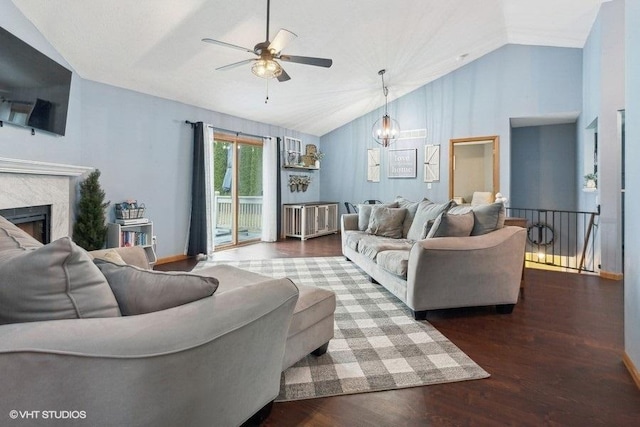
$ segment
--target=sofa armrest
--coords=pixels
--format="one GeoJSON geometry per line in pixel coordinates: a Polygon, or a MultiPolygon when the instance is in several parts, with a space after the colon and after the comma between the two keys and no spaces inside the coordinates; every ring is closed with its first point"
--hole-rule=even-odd
{"type": "Polygon", "coordinates": [[[88,253],[93,257],[95,257],[110,251],[114,251],[118,253],[126,264],[146,269],[151,269],[148,258],[145,251],[143,247],[139,246],[133,246],[131,247],[125,247],[113,248],[91,251],[88,253]]]}
{"type": "Polygon", "coordinates": [[[526,228],[509,226],[480,236],[431,238],[419,241],[412,247],[409,258],[407,276],[407,305],[414,310],[425,310],[441,308],[501,304],[513,304],[517,302],[523,265],[526,240],[526,228]]]}
{"type": "Polygon", "coordinates": [[[358,215],[359,214],[356,213],[352,214],[343,214],[341,218],[341,225],[342,231],[353,230],[358,230],[358,215]]]}
{"type": "Polygon", "coordinates": [[[238,425],[278,395],[280,375],[287,333],[292,313],[298,297],[298,290],[289,279],[275,279],[236,289],[163,311],[128,317],[64,320],[0,325],[0,369],[3,373],[3,384],[10,393],[4,393],[0,403],[0,414],[14,409],[84,410],[91,425],[210,425],[213,419],[221,425],[238,425]]]}

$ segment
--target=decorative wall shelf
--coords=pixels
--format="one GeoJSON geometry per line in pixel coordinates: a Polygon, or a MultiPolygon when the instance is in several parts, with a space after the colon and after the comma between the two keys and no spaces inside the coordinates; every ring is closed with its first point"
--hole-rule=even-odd
{"type": "Polygon", "coordinates": [[[321,168],[314,167],[308,166],[310,167],[305,166],[287,165],[283,166],[284,169],[288,169],[307,170],[318,170],[321,168]]]}

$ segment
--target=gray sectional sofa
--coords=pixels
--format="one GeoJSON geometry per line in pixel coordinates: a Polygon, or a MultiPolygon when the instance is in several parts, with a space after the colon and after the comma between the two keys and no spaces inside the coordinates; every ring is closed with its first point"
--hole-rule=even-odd
{"type": "Polygon", "coordinates": [[[88,253],[74,244],[67,236],[44,246],[0,216],[0,369],[3,385],[0,400],[1,425],[179,426],[232,426],[242,424],[276,398],[279,392],[285,345],[300,291],[288,278],[274,279],[256,275],[243,276],[243,270],[229,268],[217,278],[181,273],[166,273],[150,271],[144,250],[138,247],[88,253]],[[244,285],[230,290],[227,282],[242,280],[244,285]],[[91,256],[107,259],[104,263],[94,262],[91,256]]]}
{"type": "Polygon", "coordinates": [[[501,203],[473,206],[456,206],[454,201],[439,204],[426,200],[414,202],[398,197],[393,203],[374,205],[360,205],[358,214],[343,214],[341,221],[343,254],[367,273],[372,280],[381,284],[413,310],[416,319],[425,319],[428,310],[472,306],[496,305],[499,313],[510,313],[518,300],[525,248],[526,229],[504,225],[505,208],[501,203]]]}

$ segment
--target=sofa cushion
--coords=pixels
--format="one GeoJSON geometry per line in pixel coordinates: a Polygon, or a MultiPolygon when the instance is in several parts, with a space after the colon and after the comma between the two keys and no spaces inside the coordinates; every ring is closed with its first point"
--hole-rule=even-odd
{"type": "Polygon", "coordinates": [[[375,204],[377,205],[369,204],[358,204],[358,229],[361,231],[365,231],[368,227],[373,206],[382,207],[386,207],[397,208],[398,204],[394,202],[393,203],[375,204]]]}
{"type": "Polygon", "coordinates": [[[25,249],[42,247],[43,244],[29,235],[4,217],[0,216],[0,252],[9,249],[25,249]]]}
{"type": "Polygon", "coordinates": [[[474,216],[473,212],[467,212],[466,214],[454,215],[444,212],[435,220],[428,233],[425,237],[427,238],[440,237],[469,237],[474,226],[474,216]]]}
{"type": "Polygon", "coordinates": [[[386,250],[379,253],[376,260],[377,265],[387,271],[402,278],[406,279],[407,275],[408,260],[409,258],[410,250],[386,250]]]}
{"type": "Polygon", "coordinates": [[[471,235],[476,236],[488,233],[504,227],[505,209],[503,202],[494,202],[496,203],[474,206],[472,208],[474,216],[474,226],[471,235]]]}
{"type": "Polygon", "coordinates": [[[374,205],[371,212],[370,219],[366,232],[378,236],[397,238],[402,238],[403,232],[403,223],[408,209],[400,208],[393,208],[374,205]]]}
{"type": "Polygon", "coordinates": [[[49,244],[35,248],[22,248],[8,249],[0,252],[0,323],[10,323],[81,318],[116,317],[121,315],[116,300],[104,276],[94,264],[90,256],[67,237],[63,237],[49,244]]]}
{"type": "Polygon", "coordinates": [[[407,213],[404,220],[403,225],[403,233],[402,237],[406,238],[411,225],[414,219],[417,209],[419,205],[419,202],[413,202],[406,199],[398,195],[395,200],[398,205],[398,207],[407,209],[407,213]]]}
{"type": "Polygon", "coordinates": [[[207,277],[185,272],[167,272],[150,270],[128,265],[119,265],[112,262],[96,259],[94,262],[106,278],[114,294],[121,312],[125,316],[141,314],[158,311],[178,306],[210,296],[215,292],[218,286],[218,280],[213,277],[207,277]]]}
{"type": "Polygon", "coordinates": [[[360,240],[364,237],[370,235],[364,231],[348,230],[344,232],[344,238],[346,246],[350,248],[355,251],[358,251],[358,245],[360,240]]]}
{"type": "Polygon", "coordinates": [[[409,240],[383,237],[369,235],[360,239],[358,246],[358,252],[374,261],[378,254],[383,251],[394,250],[407,250],[411,249],[413,243],[409,240]]]}
{"type": "Polygon", "coordinates": [[[441,204],[437,204],[425,199],[419,203],[415,216],[407,235],[407,238],[414,241],[422,239],[424,227],[430,220],[434,220],[442,213],[447,211],[452,206],[456,203],[452,200],[441,204]]]}

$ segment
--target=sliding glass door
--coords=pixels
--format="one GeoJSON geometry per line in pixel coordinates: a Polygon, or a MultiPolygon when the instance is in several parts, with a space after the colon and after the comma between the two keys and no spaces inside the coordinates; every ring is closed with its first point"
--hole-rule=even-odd
{"type": "Polygon", "coordinates": [[[234,136],[216,134],[214,145],[214,196],[215,246],[230,246],[260,239],[262,230],[262,194],[263,190],[262,175],[262,140],[245,139],[234,136]]]}

